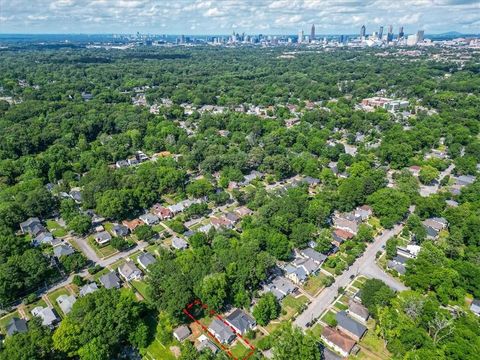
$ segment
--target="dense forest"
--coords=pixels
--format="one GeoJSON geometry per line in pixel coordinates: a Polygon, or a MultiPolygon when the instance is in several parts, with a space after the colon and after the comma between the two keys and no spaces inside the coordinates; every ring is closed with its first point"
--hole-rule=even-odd
{"type": "MultiPolygon", "coordinates": [[[[335,210],[348,211],[368,203],[385,229],[403,221],[405,233],[414,236],[423,247],[417,259],[410,262],[403,280],[411,290],[396,294],[372,281],[363,300],[377,322],[376,329],[393,357],[400,359],[476,359],[480,350],[480,319],[464,309],[465,296],[480,298],[480,180],[462,189],[457,196],[445,191],[422,198],[418,186],[430,183],[452,163],[454,175],[477,175],[480,161],[480,67],[478,54],[466,50],[469,60],[463,63],[435,60],[431,57],[441,49],[423,50],[415,59],[389,49],[389,56],[378,56],[381,50],[300,51],[292,57],[281,57],[285,49],[155,48],[143,47],[127,50],[77,49],[38,50],[26,48],[16,51],[0,51],[0,305],[5,310],[61,277],[58,268],[52,265],[42,248],[32,246],[29,237],[17,233],[20,223],[31,217],[47,218],[59,214],[76,235],[90,232],[89,209],[115,222],[134,218],[165,197],[180,199],[205,197],[219,206],[232,198],[256,212],[242,220],[242,231],[214,231],[189,238],[189,252],[162,252],[148,277],[152,303],[145,306],[116,291],[103,291],[82,299],[54,332],[35,323],[27,333],[8,338],[0,352],[0,359],[42,359],[63,358],[100,359],[115,357],[126,344],[141,348],[151,335],[145,323],[148,312],[161,313],[165,329],[184,321],[183,306],[198,297],[220,311],[229,305],[247,307],[277,261],[290,260],[294,248],[305,247],[311,239],[317,241],[317,250],[324,252],[330,247],[329,220],[335,210]],[[230,182],[238,182],[253,170],[262,172],[270,185],[299,174],[320,179],[320,191],[311,194],[305,185],[275,194],[259,186],[244,191],[228,189],[230,182]],[[409,101],[408,118],[379,109],[367,113],[354,105],[378,93],[409,101]],[[421,220],[442,216],[448,220],[449,235],[437,242],[426,239],[421,220]],[[139,152],[175,154],[136,167],[116,168],[115,163],[139,152]],[[141,91],[149,104],[172,102],[152,113],[147,106],[133,106],[131,98],[141,91]],[[234,109],[240,105],[265,107],[268,115],[261,117],[234,109]],[[82,189],[82,205],[58,195],[78,187],[82,189]],[[445,149],[448,159],[424,157],[439,146],[445,149]],[[205,104],[225,107],[223,113],[197,111],[205,104]],[[420,183],[407,169],[414,164],[422,168],[420,183]],[[395,170],[395,188],[388,187],[388,170],[395,170]],[[358,150],[355,155],[347,153],[341,138],[358,150]],[[284,120],[299,116],[298,125],[286,127],[284,120]],[[447,207],[445,200],[457,200],[458,207],[447,207]],[[341,178],[328,165],[334,161],[341,178]],[[185,103],[195,108],[187,113],[185,103]]],[[[275,359],[292,359],[291,348],[304,348],[300,359],[319,359],[317,340],[286,326],[270,340],[279,344],[275,359]]],[[[356,260],[373,236],[365,227],[354,238],[346,241],[347,264],[328,260],[337,275],[356,260]]],[[[185,344],[181,359],[194,359],[197,354],[185,344]]]]}

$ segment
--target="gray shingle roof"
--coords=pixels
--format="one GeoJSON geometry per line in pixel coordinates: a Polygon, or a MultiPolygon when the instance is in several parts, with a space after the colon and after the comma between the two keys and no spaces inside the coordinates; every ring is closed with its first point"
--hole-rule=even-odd
{"type": "Polygon", "coordinates": [[[71,246],[63,244],[57,246],[53,249],[54,255],[58,258],[60,258],[62,256],[67,256],[73,254],[75,251],[71,246]]]}
{"type": "Polygon", "coordinates": [[[367,330],[366,326],[358,322],[347,316],[346,312],[345,311],[341,311],[336,314],[337,325],[340,327],[361,338],[363,335],[367,330]]]}
{"type": "Polygon", "coordinates": [[[231,328],[218,318],[214,318],[212,322],[209,327],[209,329],[221,343],[228,343],[232,341],[234,339],[235,335],[231,328]]]}
{"type": "Polygon", "coordinates": [[[94,292],[98,290],[98,287],[96,283],[91,283],[84,285],[80,290],[79,294],[81,295],[79,296],[84,296],[94,292]]]}
{"type": "Polygon", "coordinates": [[[116,273],[112,271],[100,277],[100,281],[105,288],[108,289],[116,288],[120,287],[120,280],[116,274],[116,273]]]}
{"type": "Polygon", "coordinates": [[[18,318],[19,317],[13,317],[7,325],[6,328],[6,334],[10,336],[15,334],[16,333],[23,333],[27,331],[28,329],[26,320],[18,318]]]}
{"type": "Polygon", "coordinates": [[[156,261],[155,257],[151,254],[147,252],[140,255],[137,260],[140,265],[141,266],[145,269],[150,265],[156,262],[156,261]]]}
{"type": "Polygon", "coordinates": [[[249,315],[240,309],[235,309],[231,314],[226,317],[226,321],[236,329],[242,334],[254,327],[256,324],[255,320],[249,315]]]}

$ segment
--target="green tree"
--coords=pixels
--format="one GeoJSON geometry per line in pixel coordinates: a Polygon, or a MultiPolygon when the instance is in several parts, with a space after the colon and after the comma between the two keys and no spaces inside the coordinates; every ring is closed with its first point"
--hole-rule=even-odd
{"type": "Polygon", "coordinates": [[[368,202],[372,207],[375,215],[379,217],[382,225],[387,228],[391,228],[405,216],[408,211],[410,200],[408,196],[395,189],[385,188],[377,191],[368,197],[368,202]]]}
{"type": "Polygon", "coordinates": [[[287,324],[281,329],[276,340],[273,349],[273,360],[289,360],[293,359],[302,360],[320,360],[322,357],[319,344],[312,336],[303,334],[301,330],[297,328],[293,328],[291,324],[287,324]]]}
{"type": "Polygon", "coordinates": [[[203,278],[200,284],[198,291],[199,296],[206,305],[207,303],[209,307],[218,311],[222,309],[225,303],[227,296],[227,279],[225,273],[216,273],[214,274],[210,274],[203,278]]]}
{"type": "Polygon", "coordinates": [[[275,319],[279,316],[280,312],[280,305],[278,301],[274,295],[270,291],[260,298],[257,304],[253,310],[253,315],[257,323],[265,327],[271,320],[275,319]]]}
{"type": "Polygon", "coordinates": [[[426,166],[422,166],[420,171],[419,176],[420,181],[424,184],[430,184],[436,179],[437,179],[440,173],[437,169],[432,166],[428,165],[424,165],[426,166]]]}

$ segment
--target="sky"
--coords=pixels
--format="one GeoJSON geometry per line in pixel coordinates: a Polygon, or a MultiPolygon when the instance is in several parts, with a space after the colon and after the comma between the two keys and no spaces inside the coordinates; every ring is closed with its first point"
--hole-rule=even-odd
{"type": "Polygon", "coordinates": [[[361,25],[366,24],[368,34],[378,30],[379,26],[393,25],[394,32],[398,32],[398,26],[403,25],[407,33],[413,33],[422,28],[427,33],[439,33],[451,31],[466,33],[480,33],[480,0],[278,0],[0,0],[0,33],[125,33],[197,35],[204,34],[229,34],[233,31],[240,33],[257,34],[296,34],[302,28],[307,35],[310,31],[311,24],[315,24],[317,34],[349,34],[358,33],[361,25]]]}

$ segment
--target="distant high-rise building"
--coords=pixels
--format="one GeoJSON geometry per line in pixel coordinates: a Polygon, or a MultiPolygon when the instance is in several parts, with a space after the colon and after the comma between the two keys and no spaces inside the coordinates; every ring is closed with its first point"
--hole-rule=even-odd
{"type": "Polygon", "coordinates": [[[366,29],[365,25],[362,25],[360,33],[360,37],[363,38],[366,36],[366,29]]]}
{"type": "Polygon", "coordinates": [[[399,34],[398,36],[399,38],[403,38],[404,36],[404,30],[403,26],[400,26],[399,29],[399,34]]]}
{"type": "Polygon", "coordinates": [[[300,30],[298,34],[298,41],[296,42],[301,43],[303,42],[304,32],[303,30],[300,30]]]}
{"type": "Polygon", "coordinates": [[[389,25],[388,29],[387,38],[387,42],[391,42],[393,39],[393,26],[391,25],[389,25]]]}
{"type": "Polygon", "coordinates": [[[310,36],[310,40],[312,41],[315,40],[315,26],[316,25],[312,24],[310,36]]]}
{"type": "Polygon", "coordinates": [[[378,36],[379,39],[382,39],[383,35],[383,26],[380,26],[378,36]]]}
{"type": "Polygon", "coordinates": [[[418,30],[417,33],[417,42],[423,42],[424,40],[424,30],[418,30]]]}

